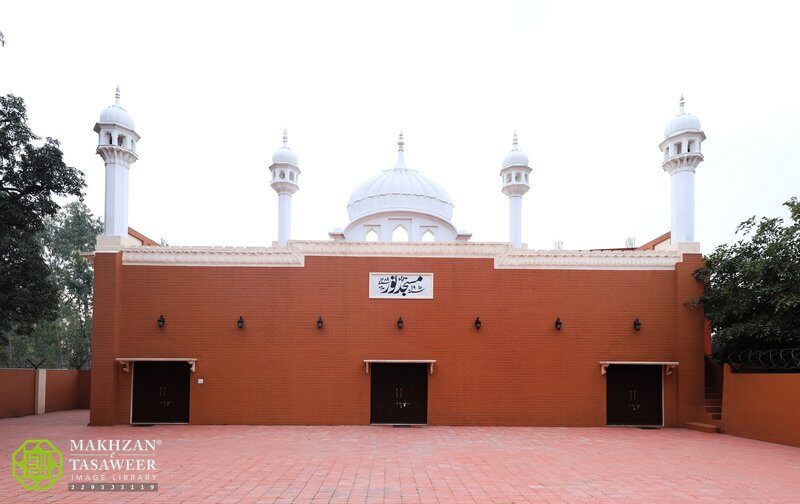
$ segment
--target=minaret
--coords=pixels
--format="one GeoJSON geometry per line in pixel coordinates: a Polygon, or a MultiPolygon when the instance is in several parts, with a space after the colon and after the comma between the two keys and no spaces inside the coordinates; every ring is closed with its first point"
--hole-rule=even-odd
{"type": "Polygon", "coordinates": [[[284,129],[282,147],[275,151],[272,159],[273,163],[269,168],[271,175],[271,186],[278,194],[279,205],[278,210],[278,244],[282,246],[287,243],[291,235],[291,197],[299,188],[298,184],[300,171],[297,156],[288,146],[288,139],[286,130],[284,129]]]}
{"type": "Polygon", "coordinates": [[[518,148],[518,140],[516,130],[514,133],[512,150],[505,156],[500,174],[502,182],[502,192],[509,197],[509,240],[514,248],[520,248],[522,244],[521,231],[521,209],[522,197],[530,188],[529,174],[533,171],[528,165],[529,160],[527,154],[518,148]]]}
{"type": "Polygon", "coordinates": [[[98,135],[98,145],[96,151],[104,160],[106,169],[105,180],[105,225],[104,236],[121,237],[120,244],[128,238],[128,182],[129,168],[138,158],[136,151],[136,145],[140,138],[136,132],[134,122],[130,115],[120,105],[120,91],[117,85],[115,96],[115,103],[102,112],[99,121],[94,125],[94,130],[98,135]]]}
{"type": "Polygon", "coordinates": [[[664,139],[659,146],[664,154],[662,168],[671,175],[671,244],[676,245],[682,243],[695,243],[695,202],[694,179],[696,167],[703,161],[701,146],[706,137],[702,130],[699,119],[684,110],[685,101],[682,94],[679,103],[679,113],[667,124],[664,134],[664,139]]]}

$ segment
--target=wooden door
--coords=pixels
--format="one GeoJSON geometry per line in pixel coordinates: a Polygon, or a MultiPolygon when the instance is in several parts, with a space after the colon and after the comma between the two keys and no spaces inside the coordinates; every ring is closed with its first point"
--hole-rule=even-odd
{"type": "Polygon", "coordinates": [[[190,365],[185,362],[161,362],[139,361],[134,363],[133,372],[132,423],[189,423],[189,393],[190,365]]]}
{"type": "Polygon", "coordinates": [[[612,365],[607,368],[606,380],[607,386],[607,425],[615,425],[660,426],[663,424],[662,409],[662,365],[612,365]]]}
{"type": "Polygon", "coordinates": [[[427,424],[427,384],[428,364],[380,363],[374,363],[370,365],[371,381],[371,423],[404,424],[427,424]]]}

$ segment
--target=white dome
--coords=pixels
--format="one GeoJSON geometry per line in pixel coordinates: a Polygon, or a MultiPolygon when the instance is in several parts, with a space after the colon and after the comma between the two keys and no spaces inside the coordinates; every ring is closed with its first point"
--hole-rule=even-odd
{"type": "Polygon", "coordinates": [[[511,150],[505,157],[503,163],[504,168],[512,166],[524,165],[527,166],[529,161],[528,155],[524,151],[518,150],[511,150]]]}
{"type": "Polygon", "coordinates": [[[101,114],[99,122],[102,123],[116,123],[133,130],[135,129],[135,124],[131,116],[123,108],[114,105],[105,109],[101,114]]]}
{"type": "Polygon", "coordinates": [[[503,168],[522,165],[528,166],[529,158],[526,153],[518,148],[518,141],[516,131],[515,131],[513,139],[513,145],[512,150],[508,152],[503,161],[503,168]]]}
{"type": "Polygon", "coordinates": [[[701,124],[699,119],[695,116],[684,111],[684,99],[682,95],[679,104],[680,108],[679,114],[670,120],[666,126],[664,132],[664,136],[668,137],[680,132],[687,131],[701,131],[701,124]]]}
{"type": "Polygon", "coordinates": [[[298,157],[292,150],[287,147],[282,147],[274,152],[272,158],[273,164],[282,163],[288,163],[298,167],[298,157]]]}
{"type": "Polygon", "coordinates": [[[666,126],[664,132],[664,136],[667,137],[679,132],[687,130],[692,130],[697,131],[701,130],[701,124],[699,119],[694,115],[687,113],[683,113],[674,117],[666,126]]]}
{"type": "Polygon", "coordinates": [[[351,222],[364,216],[389,211],[404,211],[417,212],[441,218],[449,222],[452,217],[453,209],[452,200],[447,192],[442,186],[415,170],[407,168],[404,161],[402,137],[396,165],[393,169],[387,170],[378,175],[368,179],[359,185],[352,193],[348,205],[348,212],[351,222]]]}
{"type": "Polygon", "coordinates": [[[128,112],[120,106],[120,94],[119,87],[117,87],[115,97],[115,104],[106,108],[101,114],[99,121],[101,123],[116,123],[134,131],[135,127],[135,124],[132,118],[128,112]]]}

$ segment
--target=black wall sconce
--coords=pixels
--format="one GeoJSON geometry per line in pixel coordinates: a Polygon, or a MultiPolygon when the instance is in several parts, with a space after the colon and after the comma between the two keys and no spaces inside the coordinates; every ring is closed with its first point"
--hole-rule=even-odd
{"type": "Polygon", "coordinates": [[[562,328],[563,324],[559,317],[557,317],[556,322],[555,320],[554,326],[557,331],[560,331],[562,328]]]}
{"type": "Polygon", "coordinates": [[[633,323],[633,327],[635,330],[636,331],[640,331],[642,325],[639,319],[637,318],[636,318],[633,323]]]}
{"type": "Polygon", "coordinates": [[[320,316],[317,321],[316,324],[318,329],[322,329],[324,323],[322,317],[320,316]]]}
{"type": "Polygon", "coordinates": [[[398,329],[402,329],[404,324],[402,317],[403,316],[399,317],[398,322],[397,320],[397,325],[398,329]]]}
{"type": "Polygon", "coordinates": [[[476,330],[480,330],[482,325],[482,323],[479,317],[477,317],[474,323],[474,325],[476,330]]]}
{"type": "Polygon", "coordinates": [[[160,315],[159,319],[157,320],[157,324],[159,328],[163,328],[165,324],[165,319],[163,315],[160,315]]]}
{"type": "Polygon", "coordinates": [[[237,325],[238,329],[243,329],[244,325],[244,321],[242,316],[240,316],[237,322],[237,325]]]}

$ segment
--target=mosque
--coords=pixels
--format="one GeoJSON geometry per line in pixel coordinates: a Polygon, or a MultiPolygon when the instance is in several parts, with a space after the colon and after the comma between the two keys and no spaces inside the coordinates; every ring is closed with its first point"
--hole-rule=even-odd
{"type": "Polygon", "coordinates": [[[664,130],[662,169],[671,176],[671,231],[641,247],[610,250],[528,250],[521,240],[521,204],[536,175],[515,134],[512,148],[499,163],[499,188],[509,198],[508,243],[474,242],[470,233],[452,224],[454,204],[445,188],[405,163],[402,133],[395,165],[356,186],[347,204],[350,222],[323,240],[294,240],[291,235],[291,198],[301,187],[301,165],[284,132],[283,145],[274,153],[267,178],[278,199],[278,240],[269,247],[163,247],[128,227],[128,179],[140,139],[131,116],[121,106],[118,88],[115,103],[103,111],[94,129],[98,136],[97,152],[106,166],[105,229],[92,256],[95,272],[91,425],[178,423],[205,424],[357,424],[402,425],[681,426],[703,418],[705,317],[695,303],[704,288],[691,274],[703,263],[694,234],[694,177],[705,136],[698,119],[681,108],[664,130]]]}

